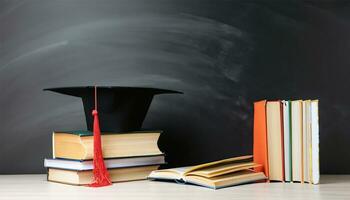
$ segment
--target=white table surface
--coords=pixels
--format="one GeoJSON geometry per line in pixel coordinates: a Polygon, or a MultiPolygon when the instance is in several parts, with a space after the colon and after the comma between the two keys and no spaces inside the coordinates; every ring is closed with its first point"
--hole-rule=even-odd
{"type": "Polygon", "coordinates": [[[274,200],[287,199],[293,200],[304,199],[318,200],[319,199],[331,200],[350,199],[350,175],[325,175],[321,176],[321,185],[315,185],[295,183],[261,183],[244,185],[215,190],[189,185],[185,185],[152,181],[140,181],[117,183],[107,187],[99,188],[93,188],[78,186],[73,186],[49,182],[46,181],[46,175],[0,175],[0,200],[34,199],[39,200],[94,200],[111,199],[115,200],[134,199],[170,200],[174,199],[178,200],[195,199],[203,200],[210,199],[220,200],[221,199],[228,199],[232,200],[237,199],[241,200],[250,199],[270,199],[274,200]]]}

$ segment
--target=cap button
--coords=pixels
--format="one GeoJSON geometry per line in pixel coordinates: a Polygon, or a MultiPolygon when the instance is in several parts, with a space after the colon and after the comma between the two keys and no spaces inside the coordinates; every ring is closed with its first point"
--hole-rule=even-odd
{"type": "Polygon", "coordinates": [[[97,110],[93,110],[92,113],[93,117],[94,116],[98,114],[97,110]]]}

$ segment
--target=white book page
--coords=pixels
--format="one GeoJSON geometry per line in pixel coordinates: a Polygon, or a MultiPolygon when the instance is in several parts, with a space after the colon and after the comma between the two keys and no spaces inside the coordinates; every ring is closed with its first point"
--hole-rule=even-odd
{"type": "Polygon", "coordinates": [[[186,171],[193,166],[188,166],[186,167],[182,167],[167,169],[170,170],[175,171],[176,172],[182,176],[183,176],[186,171]]]}
{"type": "Polygon", "coordinates": [[[182,167],[167,169],[158,170],[152,171],[148,177],[148,178],[161,179],[171,179],[176,181],[176,180],[180,181],[184,181],[186,182],[185,178],[184,180],[184,175],[187,170],[193,166],[188,166],[186,167],[182,167]]]}

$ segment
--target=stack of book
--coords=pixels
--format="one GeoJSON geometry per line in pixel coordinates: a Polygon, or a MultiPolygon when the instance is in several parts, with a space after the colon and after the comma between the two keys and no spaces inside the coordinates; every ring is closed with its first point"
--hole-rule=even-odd
{"type": "MultiPolygon", "coordinates": [[[[160,165],[165,163],[164,156],[157,144],[161,131],[145,131],[141,132],[119,133],[105,133],[101,135],[103,155],[105,159],[105,163],[110,175],[112,182],[116,182],[136,180],[146,179],[150,172],[157,169],[160,165]]],[[[93,133],[88,131],[74,131],[72,132],[54,132],[52,137],[53,155],[53,159],[45,159],[44,165],[48,170],[48,180],[50,181],[76,185],[84,185],[92,183],[93,175],[93,165],[92,161],[93,157],[93,133]]]]}
{"type": "Polygon", "coordinates": [[[265,175],[272,181],[277,181],[296,182],[318,184],[320,176],[319,163],[319,133],[318,110],[318,100],[272,101],[264,101],[254,102],[254,161],[262,165],[258,170],[265,172],[265,175]]]}

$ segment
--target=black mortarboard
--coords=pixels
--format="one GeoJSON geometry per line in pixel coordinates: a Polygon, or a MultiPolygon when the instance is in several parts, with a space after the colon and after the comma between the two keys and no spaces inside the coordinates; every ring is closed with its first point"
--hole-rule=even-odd
{"type": "MultiPolygon", "coordinates": [[[[172,93],[182,93],[180,92],[171,90],[152,88],[137,87],[103,86],[97,86],[97,92],[98,106],[99,110],[100,128],[102,132],[124,132],[140,130],[154,95],[172,93]]],[[[50,91],[82,98],[85,113],[87,128],[91,132],[93,128],[93,117],[91,113],[95,105],[95,86],[86,86],[84,87],[64,87],[43,89],[50,91]]]]}

